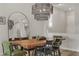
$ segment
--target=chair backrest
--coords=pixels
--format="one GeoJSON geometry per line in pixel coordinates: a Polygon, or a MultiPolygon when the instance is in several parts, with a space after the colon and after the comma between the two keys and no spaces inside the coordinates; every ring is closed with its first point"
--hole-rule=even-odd
{"type": "Polygon", "coordinates": [[[20,40],[20,38],[14,38],[14,40],[20,40]]]}
{"type": "Polygon", "coordinates": [[[37,37],[36,36],[32,36],[32,39],[36,39],[37,37]]]}
{"type": "Polygon", "coordinates": [[[12,38],[9,38],[9,41],[12,41],[12,38]]]}
{"type": "Polygon", "coordinates": [[[58,47],[62,44],[62,40],[60,39],[55,39],[53,43],[53,47],[58,47]]]}
{"type": "Polygon", "coordinates": [[[55,47],[59,47],[62,43],[62,38],[64,37],[60,36],[54,36],[53,45],[55,47]]]}
{"type": "Polygon", "coordinates": [[[53,39],[60,39],[64,37],[61,36],[53,36],[53,39]]]}
{"type": "Polygon", "coordinates": [[[41,40],[46,40],[46,37],[42,36],[38,39],[41,40]]]}
{"type": "Polygon", "coordinates": [[[22,37],[21,40],[28,40],[30,38],[26,37],[22,37]]]}
{"type": "Polygon", "coordinates": [[[4,41],[2,44],[3,50],[3,54],[9,56],[11,55],[11,46],[9,41],[4,41]]]}

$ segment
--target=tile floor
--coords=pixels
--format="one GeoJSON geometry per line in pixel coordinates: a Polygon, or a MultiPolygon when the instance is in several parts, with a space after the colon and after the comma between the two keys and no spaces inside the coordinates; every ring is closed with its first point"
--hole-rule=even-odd
{"type": "Polygon", "coordinates": [[[61,49],[61,56],[79,56],[79,52],[68,50],[61,49]]]}
{"type": "Polygon", "coordinates": [[[79,56],[79,52],[69,50],[65,50],[61,49],[61,55],[64,56],[79,56]]]}
{"type": "MultiPolygon", "coordinates": [[[[61,49],[61,56],[79,56],[79,52],[68,50],[61,49]]],[[[2,55],[0,54],[0,56],[4,56],[2,55]]]]}

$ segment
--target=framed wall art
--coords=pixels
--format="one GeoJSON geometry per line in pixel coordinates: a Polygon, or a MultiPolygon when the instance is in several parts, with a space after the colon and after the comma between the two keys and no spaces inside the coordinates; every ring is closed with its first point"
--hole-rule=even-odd
{"type": "Polygon", "coordinates": [[[0,16],[0,25],[5,25],[6,23],[6,17],[2,16],[0,16]]]}

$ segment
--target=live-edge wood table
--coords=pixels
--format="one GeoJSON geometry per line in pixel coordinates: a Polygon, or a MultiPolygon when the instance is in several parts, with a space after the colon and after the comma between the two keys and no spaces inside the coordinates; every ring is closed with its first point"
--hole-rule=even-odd
{"type": "Polygon", "coordinates": [[[27,40],[21,40],[11,41],[9,42],[15,45],[19,45],[24,48],[24,49],[28,51],[29,56],[30,56],[30,52],[31,50],[36,48],[38,46],[44,46],[46,44],[46,40],[38,40],[34,39],[31,39],[27,40]]]}

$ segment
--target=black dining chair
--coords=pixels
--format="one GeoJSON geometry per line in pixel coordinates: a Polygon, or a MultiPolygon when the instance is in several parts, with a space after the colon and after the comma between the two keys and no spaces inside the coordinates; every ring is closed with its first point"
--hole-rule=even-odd
{"type": "Polygon", "coordinates": [[[9,38],[9,41],[12,41],[12,38],[9,38]]]}
{"type": "MultiPolygon", "coordinates": [[[[44,51],[45,47],[44,49],[45,46],[46,45],[42,46],[38,46],[36,47],[35,52],[35,56],[45,56],[45,49],[44,51]]],[[[46,37],[42,36],[41,37],[40,36],[38,40],[46,40],[46,37]]]]}
{"type": "Polygon", "coordinates": [[[32,36],[32,39],[36,39],[37,37],[36,36],[32,36]]]}
{"type": "Polygon", "coordinates": [[[14,38],[14,41],[19,40],[21,39],[19,38],[14,38]]]}
{"type": "Polygon", "coordinates": [[[44,50],[45,56],[52,56],[52,44],[46,43],[45,47],[44,45],[44,50]]]}
{"type": "Polygon", "coordinates": [[[54,36],[54,39],[52,44],[53,52],[54,52],[54,56],[61,56],[60,47],[62,43],[62,36],[54,36]]]}
{"type": "Polygon", "coordinates": [[[52,39],[51,41],[47,40],[47,38],[43,36],[38,39],[40,40],[46,40],[46,45],[42,46],[44,47],[39,48],[40,51],[43,52],[44,57],[45,56],[52,56],[52,39]]]}
{"type": "Polygon", "coordinates": [[[47,38],[43,36],[41,36],[41,38],[40,36],[38,40],[46,40],[47,38]]]}
{"type": "Polygon", "coordinates": [[[30,38],[28,37],[22,37],[21,40],[28,40],[30,38]]]}

